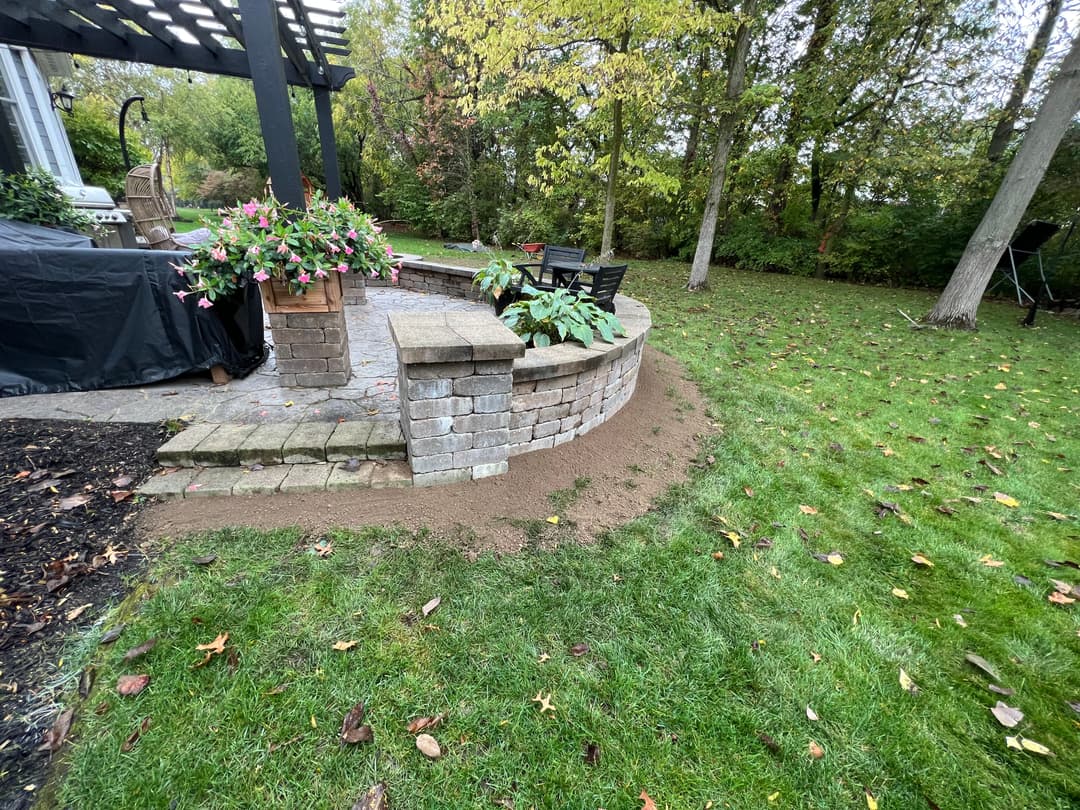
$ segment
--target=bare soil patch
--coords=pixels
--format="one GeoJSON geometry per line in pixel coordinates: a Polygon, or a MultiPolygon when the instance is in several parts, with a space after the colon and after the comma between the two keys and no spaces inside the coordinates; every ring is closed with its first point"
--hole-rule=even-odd
{"type": "Polygon", "coordinates": [[[559,542],[585,542],[646,512],[656,496],[685,477],[689,464],[698,452],[698,437],[710,428],[703,398],[677,361],[647,346],[634,397],[612,420],[566,445],[513,458],[507,475],[445,487],[174,501],[144,511],[139,520],[141,533],[150,538],[171,537],[240,524],[261,529],[297,526],[311,533],[335,527],[397,525],[414,530],[425,527],[438,537],[456,544],[472,555],[484,551],[513,552],[531,545],[549,546],[559,542]],[[546,523],[547,517],[559,514],[559,525],[546,523]]]}
{"type": "Polygon", "coordinates": [[[50,687],[66,674],[58,664],[67,637],[94,624],[104,611],[127,594],[125,577],[143,571],[146,559],[136,544],[133,517],[140,505],[130,493],[155,468],[154,452],[166,435],[157,425],[109,424],[50,420],[0,419],[0,706],[0,807],[17,808],[32,805],[37,793],[23,789],[30,784],[42,785],[50,754],[36,750],[59,710],[53,703],[50,687]]]}

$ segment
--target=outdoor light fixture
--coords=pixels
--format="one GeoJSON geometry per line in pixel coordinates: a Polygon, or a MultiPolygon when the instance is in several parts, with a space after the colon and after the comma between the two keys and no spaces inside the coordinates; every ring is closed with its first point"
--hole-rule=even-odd
{"type": "Polygon", "coordinates": [[[74,95],[67,89],[66,85],[62,85],[58,91],[50,92],[50,100],[53,108],[58,109],[69,115],[73,114],[73,107],[74,95]]]}

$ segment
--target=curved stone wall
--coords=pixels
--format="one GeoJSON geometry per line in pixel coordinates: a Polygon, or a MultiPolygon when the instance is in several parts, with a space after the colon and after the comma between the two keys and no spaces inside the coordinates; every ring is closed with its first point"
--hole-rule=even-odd
{"type": "MultiPolygon", "coordinates": [[[[617,413],[633,395],[651,318],[648,308],[631,297],[616,295],[615,311],[626,333],[611,344],[597,339],[589,348],[575,342],[524,351],[524,345],[492,313],[390,314],[391,330],[398,348],[402,424],[415,485],[431,485],[456,482],[506,472],[508,457],[556,446],[585,434],[617,413]]],[[[478,297],[470,283],[474,270],[420,261],[404,261],[399,280],[402,287],[458,297],[478,297]]]]}

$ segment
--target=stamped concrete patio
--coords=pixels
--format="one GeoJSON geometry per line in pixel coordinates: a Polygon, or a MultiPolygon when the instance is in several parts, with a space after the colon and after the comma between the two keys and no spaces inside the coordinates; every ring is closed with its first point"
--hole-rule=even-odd
{"type": "MultiPolygon", "coordinates": [[[[207,375],[179,378],[152,385],[120,389],[0,398],[0,418],[19,417],[128,422],[158,422],[182,417],[190,423],[226,423],[249,424],[300,422],[336,422],[340,420],[398,420],[400,413],[397,388],[398,360],[386,317],[392,312],[491,311],[485,304],[434,294],[385,287],[367,289],[368,303],[344,308],[348,324],[352,377],[346,386],[334,388],[287,388],[280,386],[272,345],[268,360],[249,377],[214,386],[207,375]]],[[[271,330],[264,331],[269,343],[271,330]]]]}

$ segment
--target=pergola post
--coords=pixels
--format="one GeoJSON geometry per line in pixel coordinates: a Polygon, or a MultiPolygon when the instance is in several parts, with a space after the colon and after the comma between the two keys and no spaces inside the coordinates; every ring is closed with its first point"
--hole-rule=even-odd
{"type": "Polygon", "coordinates": [[[306,207],[302,184],[298,151],[281,49],[275,0],[239,0],[240,16],[270,173],[276,198],[290,207],[303,211],[306,207]]]}
{"type": "Polygon", "coordinates": [[[324,171],[324,175],[327,197],[332,200],[342,197],[342,191],[331,105],[331,97],[329,89],[324,87],[314,87],[313,91],[324,171]]]}

